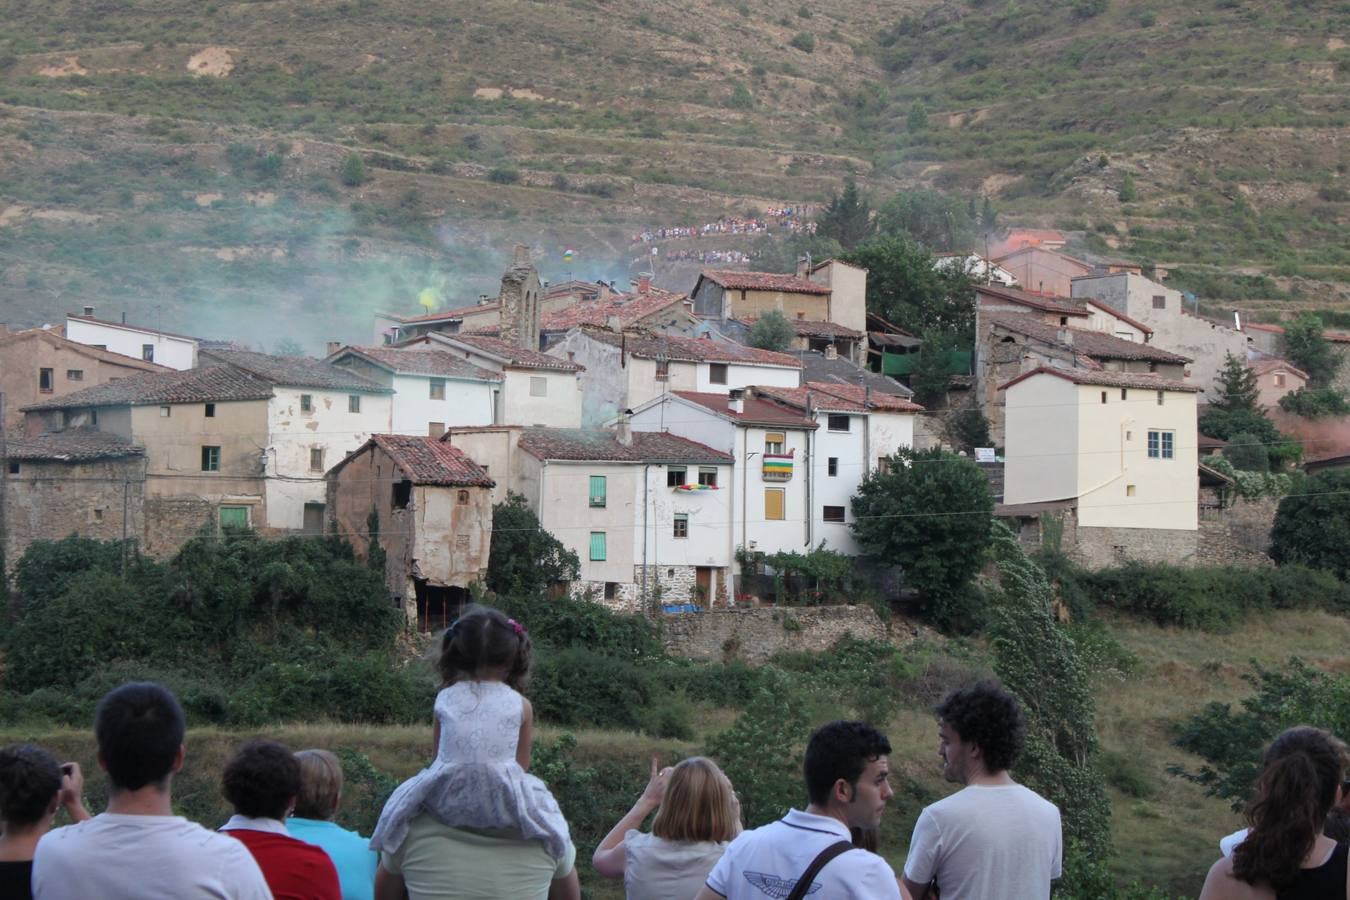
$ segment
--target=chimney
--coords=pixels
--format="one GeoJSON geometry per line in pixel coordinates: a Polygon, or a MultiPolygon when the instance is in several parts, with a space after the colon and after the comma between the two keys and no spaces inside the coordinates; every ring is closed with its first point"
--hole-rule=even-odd
{"type": "Polygon", "coordinates": [[[1060,328],[1057,332],[1057,340],[1061,343],[1068,346],[1073,346],[1074,342],[1074,337],[1071,329],[1067,328],[1060,328]]]}
{"type": "Polygon", "coordinates": [[[824,351],[824,358],[833,360],[839,356],[835,344],[832,343],[827,345],[824,351]]]}
{"type": "Polygon", "coordinates": [[[513,250],[513,261],[512,266],[515,268],[528,268],[532,265],[531,260],[530,249],[528,245],[520,244],[515,244],[513,250]]]}
{"type": "Polygon", "coordinates": [[[796,275],[801,278],[808,278],[811,266],[811,258],[809,254],[805,254],[797,258],[796,275]]]}
{"type": "Polygon", "coordinates": [[[653,274],[649,272],[638,273],[638,277],[635,283],[637,293],[642,294],[650,293],[653,274]]]}
{"type": "Polygon", "coordinates": [[[621,321],[619,315],[608,315],[605,320],[605,325],[606,329],[614,332],[618,332],[622,330],[621,321]]]}
{"type": "Polygon", "coordinates": [[[327,355],[331,356],[340,350],[343,346],[340,341],[330,341],[326,343],[327,351],[327,355]]]}
{"type": "Polygon", "coordinates": [[[603,281],[599,282],[599,293],[598,300],[602,303],[606,303],[610,301],[611,297],[611,288],[609,284],[603,281]]]}
{"type": "Polygon", "coordinates": [[[632,442],[632,434],[630,417],[625,414],[618,419],[616,430],[616,438],[619,444],[625,447],[631,446],[632,442]]]}
{"type": "Polygon", "coordinates": [[[478,300],[478,305],[488,305],[492,300],[491,295],[484,294],[480,294],[478,300]]]}
{"type": "Polygon", "coordinates": [[[83,307],[83,316],[87,318],[92,318],[96,307],[87,305],[83,307]]]}
{"type": "Polygon", "coordinates": [[[728,408],[732,413],[741,414],[744,412],[744,399],[745,393],[744,389],[731,389],[728,395],[728,408]]]}

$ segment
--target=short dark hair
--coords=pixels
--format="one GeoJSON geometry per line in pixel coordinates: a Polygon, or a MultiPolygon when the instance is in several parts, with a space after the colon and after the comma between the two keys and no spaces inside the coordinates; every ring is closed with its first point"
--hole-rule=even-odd
{"type": "Polygon", "coordinates": [[[983,681],[973,686],[952,691],[937,707],[936,713],[940,720],[954,729],[963,742],[972,743],[980,749],[985,767],[992,773],[1010,769],[1020,754],[1025,739],[1025,725],[1020,705],[1014,696],[992,681],[983,681]]]}
{"type": "Polygon", "coordinates": [[[809,800],[815,804],[826,804],[834,785],[841,778],[855,786],[868,762],[890,753],[892,748],[887,738],[875,728],[863,722],[838,720],[821,726],[810,735],[805,754],[803,769],[809,800]]]}
{"type": "Polygon", "coordinates": [[[61,788],[62,774],[59,762],[47,751],[32,745],[24,744],[0,750],[0,819],[12,826],[27,826],[35,824],[45,815],[61,788]]]}
{"type": "Polygon", "coordinates": [[[151,784],[161,784],[171,775],[174,761],[183,743],[186,725],[183,710],[172,693],[160,685],[150,682],[131,682],[114,689],[101,699],[96,710],[95,729],[98,748],[114,789],[136,790],[151,784]]]}
{"type": "Polygon", "coordinates": [[[278,742],[256,738],[243,744],[225,765],[222,778],[223,794],[240,815],[256,818],[285,819],[289,802],[299,794],[301,785],[300,765],[290,750],[278,742]]]}

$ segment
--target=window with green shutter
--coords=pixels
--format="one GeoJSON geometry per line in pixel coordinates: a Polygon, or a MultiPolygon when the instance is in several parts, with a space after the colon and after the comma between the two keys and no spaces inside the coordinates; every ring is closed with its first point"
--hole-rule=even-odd
{"type": "Polygon", "coordinates": [[[249,511],[247,506],[220,506],[219,511],[219,522],[222,528],[235,528],[246,529],[249,525],[249,511]]]}
{"type": "Polygon", "coordinates": [[[591,561],[606,561],[606,533],[602,532],[590,532],[590,550],[589,557],[591,561]]]}
{"type": "Polygon", "coordinates": [[[590,476],[589,506],[593,507],[606,507],[606,486],[607,480],[606,476],[593,476],[590,476]]]}

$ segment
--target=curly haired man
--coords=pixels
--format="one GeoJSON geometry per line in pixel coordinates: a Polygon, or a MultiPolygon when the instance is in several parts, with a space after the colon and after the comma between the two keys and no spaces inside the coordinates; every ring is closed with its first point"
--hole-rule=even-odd
{"type": "Polygon", "coordinates": [[[941,895],[941,900],[1044,900],[1050,896],[1051,881],[1061,875],[1062,839],[1059,809],[1036,793],[1014,782],[1009,772],[1022,748],[1025,729],[1018,701],[996,684],[985,682],[950,693],[936,709],[939,722],[939,749],[945,780],[965,786],[958,792],[924,809],[915,825],[903,877],[905,886],[915,900],[941,895]]]}

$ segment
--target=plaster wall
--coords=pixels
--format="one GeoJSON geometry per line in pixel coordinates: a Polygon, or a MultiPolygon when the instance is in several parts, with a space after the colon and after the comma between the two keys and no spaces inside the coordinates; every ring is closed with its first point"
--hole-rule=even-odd
{"type": "Polygon", "coordinates": [[[861,332],[866,332],[866,290],[868,270],[831,259],[809,274],[809,280],[831,287],[828,310],[828,321],[861,332]]]}
{"type": "Polygon", "coordinates": [[[66,320],[66,338],[77,343],[103,347],[108,350],[138,359],[143,359],[143,346],[149,345],[153,346],[153,362],[179,370],[194,368],[197,363],[197,341],[188,338],[172,336],[152,331],[90,321],[77,316],[68,316],[66,320]]]}
{"type": "Polygon", "coordinates": [[[683,467],[685,483],[697,484],[700,469],[715,471],[718,484],[717,490],[681,491],[667,485],[668,466],[654,465],[646,467],[646,490],[644,498],[642,478],[636,479],[634,503],[639,527],[634,530],[634,553],[639,565],[672,566],[699,566],[726,567],[731,565],[733,554],[731,539],[733,476],[732,465],[701,466],[691,464],[683,467]],[[688,535],[682,539],[674,537],[674,518],[678,513],[688,516],[688,535]],[[646,505],[645,520],[642,512],[644,501],[646,505]]]}
{"type": "Polygon", "coordinates": [[[576,372],[542,369],[526,369],[508,368],[503,371],[501,423],[515,425],[538,425],[563,428],[581,427],[583,399],[582,384],[576,372]],[[542,379],[543,395],[535,396],[532,392],[532,379],[542,379]]]}
{"type": "Polygon", "coordinates": [[[827,549],[853,555],[858,554],[858,548],[847,523],[854,521],[850,501],[865,473],[869,461],[864,446],[868,438],[867,417],[858,415],[848,415],[849,431],[831,431],[828,426],[829,412],[821,411],[814,417],[821,427],[814,433],[814,448],[810,462],[814,489],[812,499],[812,545],[817,547],[823,540],[827,549]],[[825,522],[824,506],[838,506],[844,508],[845,522],[825,522]],[[828,473],[830,457],[837,459],[837,474],[831,477],[828,473]]]}
{"type": "Polygon", "coordinates": [[[1013,385],[1004,392],[1006,401],[1004,502],[1008,504],[1036,503],[1075,497],[1078,491],[1080,458],[1077,443],[1079,432],[1078,417],[1079,411],[1077,386],[1061,378],[1049,375],[1038,375],[1013,385]]]}
{"type": "Polygon", "coordinates": [[[122,365],[82,353],[77,344],[49,342],[50,338],[35,333],[30,336],[15,335],[0,343],[0,392],[6,397],[4,427],[18,427],[24,422],[23,406],[51,400],[116,379],[139,375],[146,370],[133,365],[122,365]],[[43,368],[52,369],[51,391],[40,391],[40,373],[43,368]]]}
{"type": "Polygon", "coordinates": [[[497,429],[451,433],[449,439],[451,443],[488,471],[496,485],[490,492],[490,501],[493,505],[504,501],[508,492],[522,493],[534,504],[537,495],[527,490],[531,483],[524,479],[522,459],[529,456],[518,449],[517,444],[521,429],[504,427],[497,429]]]}
{"type": "Polygon", "coordinates": [[[630,582],[634,569],[635,534],[641,528],[641,510],[634,501],[642,465],[587,462],[540,461],[523,452],[520,456],[524,478],[532,481],[533,493],[524,493],[545,529],[579,556],[581,582],[630,582]],[[606,477],[606,503],[604,507],[591,507],[589,494],[591,476],[606,477]],[[605,560],[590,560],[590,539],[592,531],[606,534],[605,560]]]}
{"type": "Polygon", "coordinates": [[[702,406],[687,403],[667,394],[660,403],[634,413],[630,420],[633,431],[654,432],[668,432],[703,444],[726,453],[732,453],[735,447],[736,426],[731,422],[716,415],[702,406]]]}
{"type": "Polygon", "coordinates": [[[759,426],[737,428],[733,452],[735,459],[735,479],[740,488],[734,502],[738,510],[739,533],[735,544],[770,554],[781,551],[804,552],[809,542],[808,529],[811,513],[807,498],[807,488],[811,477],[808,441],[809,432],[803,429],[768,428],[759,426]],[[786,450],[793,453],[793,477],[787,482],[764,481],[762,469],[766,435],[770,430],[785,434],[786,450]],[[766,519],[766,491],[780,489],[784,492],[784,518],[779,521],[766,519]]]}
{"type": "Polygon", "coordinates": [[[752,365],[732,363],[726,364],[726,384],[713,384],[710,379],[710,363],[700,362],[697,366],[696,386],[691,389],[705,393],[727,394],[731,389],[743,388],[754,385],[761,386],[796,387],[801,384],[801,369],[796,367],[786,367],[766,365],[752,365]]]}
{"type": "Polygon", "coordinates": [[[400,374],[391,378],[395,394],[392,401],[392,433],[415,435],[429,435],[431,422],[438,422],[447,428],[455,426],[477,426],[493,424],[495,399],[500,383],[465,379],[444,379],[444,399],[431,399],[431,376],[400,374]]]}

